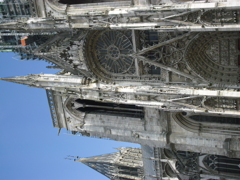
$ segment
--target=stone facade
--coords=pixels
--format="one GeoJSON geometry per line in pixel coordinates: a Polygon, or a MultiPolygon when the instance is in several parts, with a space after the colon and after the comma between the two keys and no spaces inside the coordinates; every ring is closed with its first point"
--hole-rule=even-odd
{"type": "MultiPolygon", "coordinates": [[[[144,175],[140,173],[142,179],[238,179],[238,172],[232,166],[228,172],[216,166],[213,171],[208,163],[216,159],[219,163],[239,162],[240,152],[240,95],[239,88],[240,76],[239,72],[240,64],[240,1],[230,0],[186,1],[156,0],[108,1],[70,1],[46,0],[22,0],[21,2],[5,1],[0,3],[2,11],[0,21],[2,43],[0,47],[2,51],[15,51],[23,58],[33,58],[43,59],[53,63],[53,68],[63,69],[56,74],[40,74],[17,77],[1,78],[6,80],[46,89],[48,99],[54,127],[65,128],[75,134],[138,143],[142,145],[144,175]],[[23,7],[27,8],[26,12],[22,12],[23,7]]],[[[136,177],[140,178],[139,173],[136,177]]]]}

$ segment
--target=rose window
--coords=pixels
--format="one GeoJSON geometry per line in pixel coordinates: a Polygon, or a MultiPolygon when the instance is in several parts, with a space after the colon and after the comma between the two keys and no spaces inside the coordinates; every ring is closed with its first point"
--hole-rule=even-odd
{"type": "Polygon", "coordinates": [[[105,31],[100,34],[96,40],[96,56],[99,63],[102,68],[103,68],[107,71],[113,73],[126,73],[132,66],[134,62],[134,60],[130,55],[133,51],[132,43],[131,42],[126,35],[118,31],[105,31]]]}

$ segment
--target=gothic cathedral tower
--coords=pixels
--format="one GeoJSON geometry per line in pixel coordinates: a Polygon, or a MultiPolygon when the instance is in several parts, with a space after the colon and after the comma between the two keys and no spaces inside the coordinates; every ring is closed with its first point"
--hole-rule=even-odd
{"type": "MultiPolygon", "coordinates": [[[[132,142],[141,144],[144,157],[141,163],[122,170],[127,176],[117,176],[121,179],[134,179],[132,176],[148,179],[174,178],[185,179],[209,179],[213,178],[238,179],[240,168],[237,164],[240,157],[240,50],[240,2],[236,0],[209,0],[205,1],[171,0],[73,0],[69,1],[63,0],[5,0],[0,2],[0,33],[1,40],[0,51],[13,51],[19,54],[22,59],[43,59],[54,64],[54,68],[63,69],[55,74],[39,74],[16,77],[1,78],[5,80],[15,82],[46,89],[53,123],[54,127],[65,128],[75,134],[108,138],[114,140],[132,142]],[[234,164],[229,171],[217,166],[221,164],[234,164]],[[218,161],[218,165],[210,165],[214,158],[218,161]],[[153,168],[147,169],[154,159],[153,168]],[[195,161],[196,169],[190,166],[195,161]]],[[[108,160],[106,156],[99,156],[96,161],[91,158],[78,159],[88,165],[94,165],[95,169],[111,178],[118,172],[120,165],[116,165],[115,158],[121,155],[121,151],[110,155],[108,160]],[[105,166],[99,167],[99,163],[105,166]]]]}

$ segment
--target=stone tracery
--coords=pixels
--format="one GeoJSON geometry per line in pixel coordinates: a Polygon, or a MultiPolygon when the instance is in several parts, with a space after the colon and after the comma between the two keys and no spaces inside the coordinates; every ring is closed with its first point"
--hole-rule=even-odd
{"type": "Polygon", "coordinates": [[[221,9],[223,10],[210,10],[204,13],[200,16],[200,21],[205,24],[208,25],[225,24],[235,24],[239,23],[239,15],[240,11],[236,9],[230,10],[225,10],[221,9]]]}
{"type": "Polygon", "coordinates": [[[100,65],[106,70],[112,73],[127,73],[133,64],[133,57],[129,56],[132,52],[132,44],[130,40],[122,33],[117,31],[108,31],[101,33],[96,42],[96,56],[100,65]]]}
{"type": "Polygon", "coordinates": [[[239,128],[240,120],[239,118],[231,117],[216,116],[212,116],[201,114],[195,114],[175,113],[177,114],[173,114],[173,119],[183,128],[189,131],[196,133],[207,133],[222,134],[239,135],[239,132],[236,130],[239,128]],[[221,125],[225,123],[224,127],[221,125]]]}
{"type": "Polygon", "coordinates": [[[185,57],[188,65],[197,74],[210,82],[214,83],[213,82],[221,84],[237,84],[238,82],[239,69],[237,63],[237,58],[236,53],[231,52],[237,52],[236,47],[237,47],[237,40],[239,37],[239,33],[202,33],[195,39],[189,44],[185,53],[185,57]],[[225,44],[221,44],[222,41],[235,43],[233,46],[229,43],[225,44]],[[226,51],[222,51],[225,53],[220,53],[222,48],[226,49],[226,51]],[[228,64],[225,63],[226,58],[228,58],[228,64]],[[227,53],[229,57],[225,57],[227,53]],[[232,47],[235,47],[235,49],[232,50],[232,47]],[[218,54],[218,49],[220,50],[218,54]]]}
{"type": "Polygon", "coordinates": [[[84,51],[87,65],[94,75],[101,79],[106,81],[110,80],[114,80],[121,79],[124,74],[128,76],[134,77],[135,67],[134,68],[133,58],[130,56],[133,50],[132,48],[131,35],[128,31],[93,31],[89,33],[85,41],[85,47],[84,51]]]}
{"type": "Polygon", "coordinates": [[[182,38],[188,37],[189,33],[160,33],[152,31],[137,31],[133,34],[129,31],[92,31],[88,36],[85,42],[85,52],[88,68],[92,71],[94,75],[107,82],[109,79],[118,81],[119,80],[125,79],[141,81],[147,80],[158,81],[165,81],[169,78],[165,71],[173,71],[171,80],[175,81],[176,80],[184,81],[184,78],[194,79],[194,76],[189,74],[184,61],[184,53],[185,47],[182,38]],[[183,79],[174,76],[175,73],[184,77],[183,79]],[[136,46],[138,52],[136,53],[133,46],[136,46]],[[133,36],[135,36],[136,42],[132,41],[133,36]]]}
{"type": "Polygon", "coordinates": [[[239,166],[240,160],[240,159],[236,158],[229,158],[225,156],[213,155],[208,155],[204,157],[203,162],[203,163],[210,172],[215,173],[219,173],[227,175],[232,173],[233,174],[237,176],[235,177],[239,177],[240,173],[239,168],[240,170],[240,164],[239,166]]]}

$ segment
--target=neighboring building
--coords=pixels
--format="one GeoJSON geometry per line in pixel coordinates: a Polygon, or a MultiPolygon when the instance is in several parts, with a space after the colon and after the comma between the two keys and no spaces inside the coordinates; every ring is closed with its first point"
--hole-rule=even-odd
{"type": "Polygon", "coordinates": [[[102,137],[116,140],[138,143],[142,145],[141,151],[133,148],[120,148],[119,152],[94,158],[76,159],[88,165],[94,165],[94,169],[112,179],[181,179],[186,180],[209,179],[239,179],[240,165],[240,94],[240,2],[236,0],[183,1],[159,0],[129,0],[118,1],[114,0],[92,1],[75,0],[70,1],[56,0],[36,0],[20,1],[7,0],[0,2],[1,12],[1,43],[0,47],[2,51],[16,51],[22,59],[44,59],[54,64],[54,68],[63,69],[56,74],[40,74],[17,77],[1,78],[6,80],[46,89],[54,127],[65,128],[73,134],[88,136],[102,137]],[[119,159],[124,159],[120,164],[119,159]],[[126,163],[130,159],[132,163],[126,163]]]}

